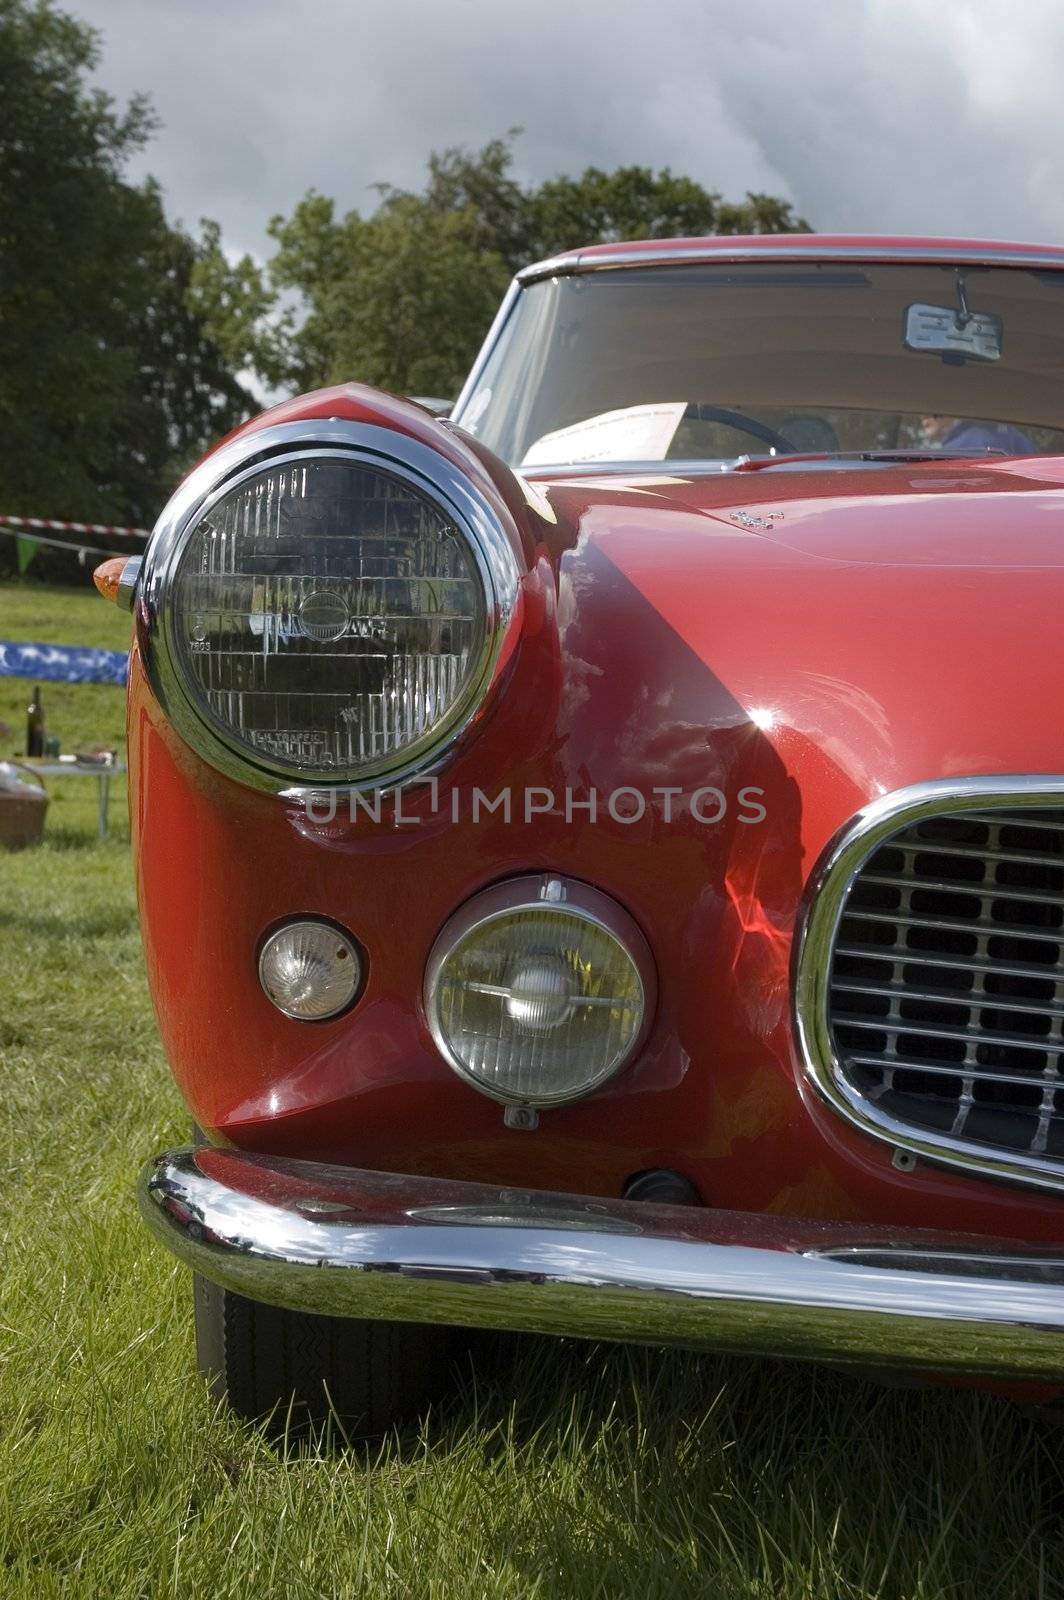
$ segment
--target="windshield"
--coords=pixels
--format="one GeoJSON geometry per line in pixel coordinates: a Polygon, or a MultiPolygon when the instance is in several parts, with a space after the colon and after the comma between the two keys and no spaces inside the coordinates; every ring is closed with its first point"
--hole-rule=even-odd
{"type": "Polygon", "coordinates": [[[457,421],[514,466],[723,461],[737,456],[922,451],[959,455],[1064,453],[1064,272],[1042,269],[906,264],[765,262],[625,267],[541,280],[523,289],[457,421]]]}

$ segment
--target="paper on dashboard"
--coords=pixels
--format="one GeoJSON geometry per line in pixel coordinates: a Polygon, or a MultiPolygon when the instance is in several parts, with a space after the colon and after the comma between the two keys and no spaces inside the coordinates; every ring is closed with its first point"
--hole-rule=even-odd
{"type": "Polygon", "coordinates": [[[685,401],[646,404],[605,412],[564,428],[543,435],[533,443],[524,455],[522,466],[609,461],[657,461],[665,459],[680,422],[688,408],[685,401]]]}

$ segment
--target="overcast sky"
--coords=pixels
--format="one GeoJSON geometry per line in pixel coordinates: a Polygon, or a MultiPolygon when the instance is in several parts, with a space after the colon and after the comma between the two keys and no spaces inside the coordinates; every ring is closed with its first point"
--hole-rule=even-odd
{"type": "Polygon", "coordinates": [[[342,208],[372,209],[374,181],[417,186],[428,150],[453,143],[477,145],[519,123],[518,176],[527,180],[628,163],[669,166],[735,198],[751,187],[785,195],[821,231],[929,232],[1064,242],[1064,0],[582,0],[176,0],[60,0],[104,34],[99,82],[120,98],[142,90],[152,101],[163,125],[140,167],[162,181],[172,215],[193,226],[203,214],[219,219],[229,248],[266,252],[265,221],[312,187],[336,197],[342,208]]]}

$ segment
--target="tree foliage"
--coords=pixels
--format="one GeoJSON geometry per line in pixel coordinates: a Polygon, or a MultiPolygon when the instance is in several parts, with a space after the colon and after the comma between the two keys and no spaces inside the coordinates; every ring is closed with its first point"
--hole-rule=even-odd
{"type": "Polygon", "coordinates": [[[157,186],[126,182],[125,166],[154,131],[147,103],[137,98],[124,111],[85,82],[98,57],[95,32],[46,1],[0,0],[0,511],[140,523],[153,520],[179,473],[211,440],[252,407],[191,298],[193,274],[210,241],[198,243],[168,223],[157,186]]]}
{"type": "Polygon", "coordinates": [[[512,132],[476,151],[452,147],[430,155],[425,186],[418,194],[379,184],[377,208],[368,217],[352,211],[338,217],[333,200],[311,190],[287,218],[275,217],[269,227],[277,248],[264,274],[247,261],[232,269],[218,250],[214,271],[229,282],[218,297],[245,310],[218,320],[206,306],[207,323],[232,360],[253,366],[268,380],[306,387],[353,378],[402,392],[447,395],[457,392],[511,275],[527,262],[592,243],[628,239],[809,230],[787,201],[757,193],[735,203],[670,170],[631,166],[608,172],[590,166],[579,177],[558,177],[534,187],[522,187],[512,175],[512,132]]]}
{"type": "Polygon", "coordinates": [[[471,207],[437,207],[414,195],[389,191],[369,219],[352,212],[336,221],[332,202],[315,193],[305,197],[289,220],[275,219],[270,230],[279,247],[270,265],[274,286],[298,292],[309,311],[299,327],[290,317],[279,332],[275,349],[283,349],[290,381],[301,388],[351,378],[408,393],[447,395],[468,365],[470,346],[490,322],[510,275],[500,254],[485,247],[479,236],[479,219],[471,207]]]}
{"type": "MultiPolygon", "coordinates": [[[[522,185],[513,174],[513,131],[475,151],[453,146],[431,154],[423,187],[415,192],[381,184],[369,214],[338,212],[333,200],[313,190],[268,228],[275,248],[267,264],[227,253],[218,225],[203,221],[198,238],[169,222],[156,184],[129,182],[128,165],[155,131],[151,108],[139,98],[123,109],[88,82],[100,50],[96,33],[49,0],[0,0],[0,512],[149,524],[179,475],[197,454],[254,407],[237,374],[250,372],[275,391],[355,378],[402,392],[448,396],[457,391],[512,274],[528,261],[600,240],[806,228],[786,201],[753,193],[737,204],[672,171],[633,166],[522,185]]],[[[0,540],[0,565],[12,554],[0,540]]]]}

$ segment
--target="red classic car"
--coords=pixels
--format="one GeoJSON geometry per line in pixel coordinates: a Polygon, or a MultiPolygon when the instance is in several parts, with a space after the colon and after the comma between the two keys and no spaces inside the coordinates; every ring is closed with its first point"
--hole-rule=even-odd
{"type": "Polygon", "coordinates": [[[812,1358],[1047,1393],[1064,1384],[1064,606],[1064,250],[983,242],[813,236],[633,243],[585,250],[527,268],[510,291],[451,417],[351,384],[278,405],[233,434],[190,474],[162,515],[142,564],[108,569],[99,582],[136,611],[128,709],[132,826],[149,979],[167,1053],[201,1138],[149,1163],[139,1194],[151,1230],[195,1272],[200,1364],[248,1416],[295,1406],[375,1431],[419,1403],[450,1326],[518,1329],[812,1358]]]}

